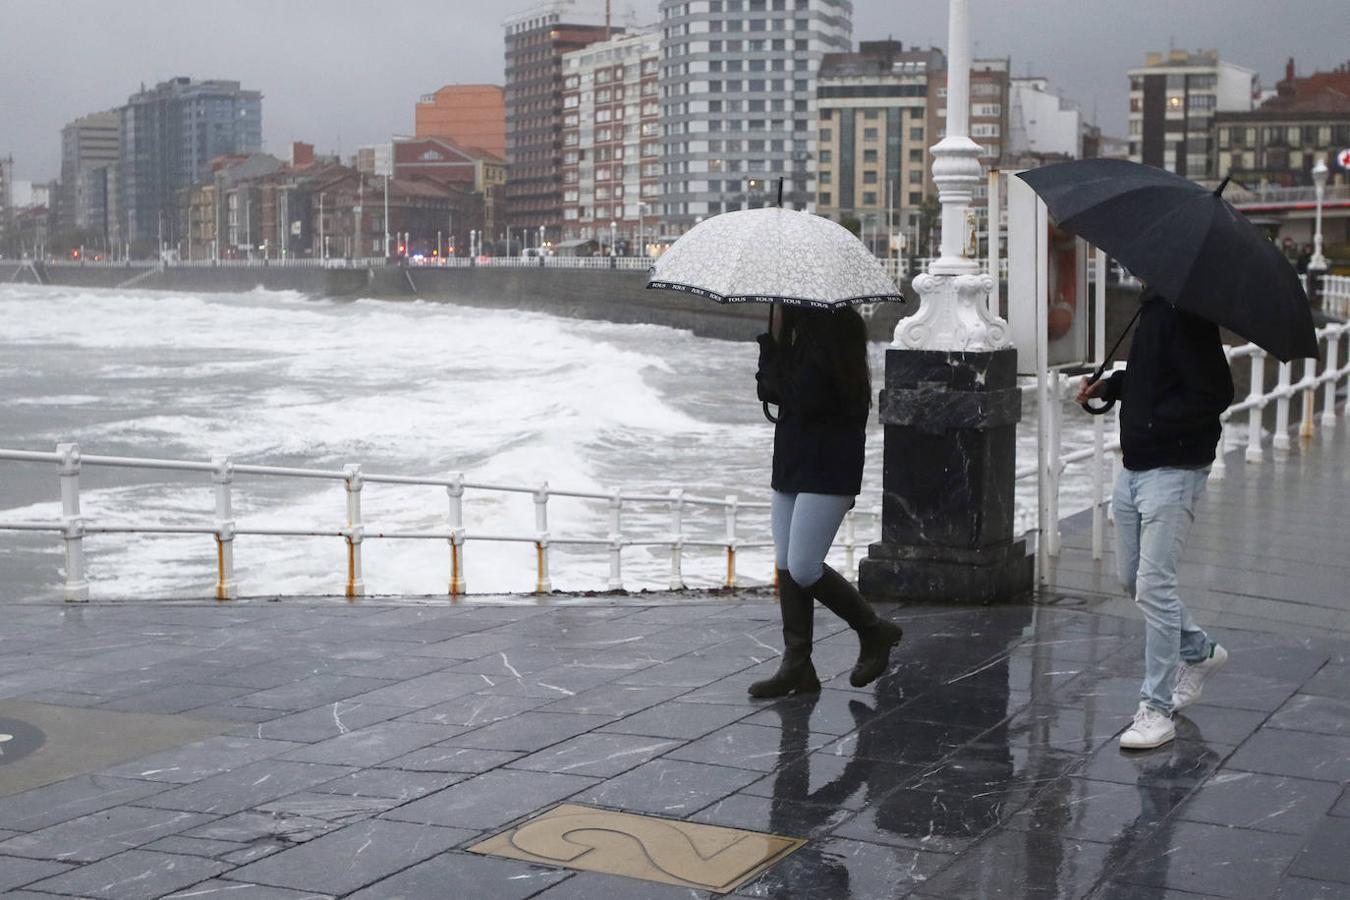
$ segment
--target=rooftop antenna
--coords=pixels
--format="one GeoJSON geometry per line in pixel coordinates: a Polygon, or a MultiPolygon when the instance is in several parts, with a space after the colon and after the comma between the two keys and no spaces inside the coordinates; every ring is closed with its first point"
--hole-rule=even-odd
{"type": "Polygon", "coordinates": [[[606,0],[605,5],[605,40],[608,41],[612,38],[611,19],[611,0],[606,0]]]}

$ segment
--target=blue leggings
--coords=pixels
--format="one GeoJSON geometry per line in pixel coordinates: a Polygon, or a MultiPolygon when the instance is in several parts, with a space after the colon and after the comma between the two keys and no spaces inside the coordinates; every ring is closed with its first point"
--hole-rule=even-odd
{"type": "Polygon", "coordinates": [[[773,491],[771,517],[777,569],[787,569],[794,582],[803,587],[810,587],[822,576],[824,561],[844,516],[854,503],[854,496],[810,493],[786,493],[773,491]]]}

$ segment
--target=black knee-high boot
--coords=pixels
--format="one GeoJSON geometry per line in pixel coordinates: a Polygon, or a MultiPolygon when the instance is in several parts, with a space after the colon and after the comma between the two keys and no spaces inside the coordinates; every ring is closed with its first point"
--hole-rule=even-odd
{"type": "Polygon", "coordinates": [[[813,632],[813,598],[793,580],[787,570],[780,569],[777,573],[780,610],[783,626],[784,652],[777,672],[769,678],[752,683],[749,688],[749,695],[758,698],[780,697],[795,693],[819,692],[821,686],[811,660],[813,632]]]}
{"type": "Polygon", "coordinates": [[[898,625],[880,617],[850,582],[826,564],[821,578],[807,589],[808,593],[847,623],[858,635],[860,643],[859,657],[850,675],[850,683],[856,687],[863,687],[878,678],[888,668],[890,649],[902,639],[903,629],[898,625]]]}

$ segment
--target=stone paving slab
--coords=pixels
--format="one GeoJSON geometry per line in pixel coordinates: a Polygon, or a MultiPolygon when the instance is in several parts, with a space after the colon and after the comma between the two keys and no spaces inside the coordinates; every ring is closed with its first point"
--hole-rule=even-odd
{"type": "Polygon", "coordinates": [[[0,765],[0,890],[13,897],[246,897],[705,898],[706,892],[473,854],[467,848],[565,802],[802,838],[807,844],[734,891],[738,898],[1038,897],[1147,898],[1350,897],[1350,577],[1339,510],[1350,508],[1350,442],[1341,434],[1289,459],[1248,466],[1233,460],[1228,480],[1211,485],[1181,577],[1201,621],[1233,654],[1229,665],[1178,719],[1179,740],[1154,752],[1123,754],[1115,742],[1137,704],[1143,625],[1113,583],[1109,560],[1091,561],[1084,518],[1069,519],[1051,586],[1031,605],[977,608],[902,606],[882,610],[907,630],[890,672],[864,690],[846,682],[857,646],[850,632],[820,610],[815,659],[825,687],[818,696],[755,702],[744,689],[777,663],[777,608],[768,593],[482,599],[460,604],[383,600],[8,606],[0,657],[0,716],[41,729],[48,743],[0,765]]]}
{"type": "MultiPolygon", "coordinates": [[[[564,801],[804,838],[808,844],[735,892],[739,897],[830,896],[1065,896],[1156,897],[1171,889],[1241,897],[1350,892],[1340,857],[1350,810],[1350,739],[1341,724],[1350,645],[1331,637],[1214,629],[1234,654],[1229,667],[1180,720],[1178,742],[1142,756],[1121,754],[1114,742],[1136,703],[1139,623],[1102,613],[1100,606],[1041,605],[976,609],[901,607],[885,610],[908,630],[895,667],[865,691],[847,685],[853,637],[820,614],[822,693],[816,697],[754,702],[743,691],[778,646],[770,597],[752,590],[707,606],[660,599],[577,608],[301,604],[291,611],[320,624],[342,622],[346,639],[329,649],[388,677],[288,664],[285,645],[267,640],[283,621],[297,646],[305,646],[304,625],[268,605],[136,604],[86,606],[74,653],[112,645],[167,617],[176,625],[159,640],[190,645],[225,616],[239,643],[273,648],[247,672],[212,665],[187,678],[248,680],[246,693],[201,707],[249,710],[248,698],[306,697],[313,705],[258,724],[226,723],[230,734],[194,737],[112,764],[91,755],[89,770],[0,799],[0,882],[11,889],[93,896],[370,896],[446,896],[452,885],[485,897],[661,897],[664,889],[610,876],[475,857],[467,847],[564,801]],[[440,668],[394,666],[412,642],[384,643],[389,627],[407,628],[413,612],[437,633],[504,634],[477,658],[435,657],[440,668]],[[562,681],[583,689],[497,692],[498,678],[526,686],[562,681]],[[323,677],[362,691],[339,699],[311,683],[323,677]],[[596,645],[640,632],[648,636],[613,646],[614,665],[596,645]],[[673,684],[635,676],[662,667],[677,674],[673,684]],[[647,641],[658,647],[688,646],[684,653],[641,655],[647,641]],[[561,652],[552,639],[565,626],[573,648],[561,652]],[[1148,860],[1170,849],[1165,870],[1148,860]],[[524,622],[532,637],[509,635],[524,622]]],[[[105,707],[166,688],[128,662],[109,696],[78,693],[80,703],[15,701],[73,716],[142,716],[105,707]]],[[[59,608],[14,607],[43,666],[60,671],[68,633],[59,608]]],[[[191,720],[201,709],[136,722],[191,720]]],[[[166,680],[184,679],[177,666],[155,664],[166,680]]]]}

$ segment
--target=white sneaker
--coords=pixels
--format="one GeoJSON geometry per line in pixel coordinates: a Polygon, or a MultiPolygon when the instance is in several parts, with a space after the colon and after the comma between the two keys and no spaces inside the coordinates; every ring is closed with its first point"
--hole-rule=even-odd
{"type": "Polygon", "coordinates": [[[1204,682],[1225,664],[1229,655],[1221,645],[1214,643],[1211,647],[1209,658],[1194,664],[1183,663],[1179,666],[1177,678],[1172,699],[1174,711],[1190,706],[1201,697],[1204,682]]]}
{"type": "Polygon", "coordinates": [[[1149,749],[1158,747],[1175,739],[1175,728],[1170,715],[1165,714],[1141,702],[1135,715],[1131,726],[1121,735],[1119,743],[1122,749],[1149,749]]]}

